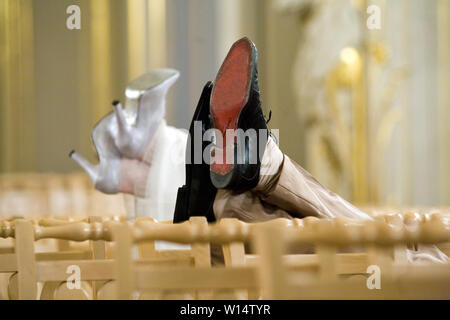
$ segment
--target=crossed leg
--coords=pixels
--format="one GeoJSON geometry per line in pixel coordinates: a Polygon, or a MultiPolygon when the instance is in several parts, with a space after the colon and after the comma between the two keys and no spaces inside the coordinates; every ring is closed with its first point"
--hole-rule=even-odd
{"type": "MultiPolygon", "coordinates": [[[[323,186],[310,174],[287,156],[283,154],[273,140],[269,139],[263,156],[259,183],[253,190],[238,194],[231,190],[219,189],[214,202],[214,212],[217,219],[224,218],[237,218],[246,222],[263,221],[278,218],[302,218],[306,216],[315,216],[321,218],[345,217],[357,220],[373,220],[373,218],[323,186]]],[[[419,245],[418,251],[407,249],[406,259],[412,263],[449,263],[450,259],[434,245],[419,245]]]]}

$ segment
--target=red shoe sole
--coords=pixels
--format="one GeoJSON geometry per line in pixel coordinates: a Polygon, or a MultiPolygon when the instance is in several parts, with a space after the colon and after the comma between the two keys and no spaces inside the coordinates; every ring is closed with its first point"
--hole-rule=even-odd
{"type": "MultiPolygon", "coordinates": [[[[239,117],[248,100],[251,82],[252,63],[252,46],[248,39],[245,38],[238,41],[233,45],[225,59],[216,77],[211,96],[210,107],[210,113],[212,117],[213,127],[217,129],[222,133],[223,143],[223,156],[222,163],[212,163],[209,169],[213,172],[220,175],[227,175],[233,168],[234,164],[230,163],[226,163],[226,150],[234,152],[234,147],[235,139],[226,139],[226,129],[237,129],[239,117]]],[[[234,155],[229,159],[233,159],[234,155]]]]}

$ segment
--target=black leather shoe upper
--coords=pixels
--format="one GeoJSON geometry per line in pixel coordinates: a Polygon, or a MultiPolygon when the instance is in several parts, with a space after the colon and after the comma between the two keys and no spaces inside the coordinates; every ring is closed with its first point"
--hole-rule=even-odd
{"type": "Polygon", "coordinates": [[[213,210],[213,204],[217,190],[210,181],[209,164],[205,162],[203,155],[205,148],[211,143],[208,141],[203,141],[203,133],[210,128],[209,108],[209,104],[212,87],[212,83],[208,82],[204,87],[192,120],[189,131],[186,152],[186,185],[179,187],[174,215],[174,223],[182,222],[188,220],[192,216],[205,216],[209,222],[215,221],[215,216],[213,210]],[[194,127],[196,121],[201,122],[201,137],[194,137],[194,127]],[[195,148],[194,143],[202,143],[201,148],[195,148]],[[196,155],[195,152],[199,152],[201,149],[202,155],[196,155]]]}
{"type": "Polygon", "coordinates": [[[238,162],[238,168],[241,176],[235,189],[244,191],[256,187],[259,180],[260,169],[262,157],[264,153],[269,132],[264,115],[260,98],[260,93],[258,83],[257,60],[257,53],[256,48],[253,44],[254,52],[253,58],[254,60],[253,65],[252,80],[249,97],[249,99],[242,112],[239,119],[238,127],[247,133],[250,128],[256,131],[256,141],[252,135],[247,136],[250,137],[244,141],[246,160],[238,162]],[[251,161],[251,155],[253,155],[253,161],[251,161]]]}

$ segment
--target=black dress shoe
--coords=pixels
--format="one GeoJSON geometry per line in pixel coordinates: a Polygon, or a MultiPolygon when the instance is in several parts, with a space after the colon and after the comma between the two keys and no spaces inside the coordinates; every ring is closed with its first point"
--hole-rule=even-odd
{"type": "Polygon", "coordinates": [[[216,77],[211,95],[210,110],[213,127],[221,133],[223,141],[223,151],[221,155],[214,155],[222,161],[216,161],[210,165],[210,174],[213,185],[218,188],[231,189],[238,191],[245,191],[253,188],[258,184],[261,162],[268,137],[268,130],[261,105],[258,83],[257,66],[257,50],[252,41],[245,37],[234,43],[227,55],[216,77]],[[236,135],[230,138],[226,133],[228,129],[236,130],[236,135]]]}
{"type": "Polygon", "coordinates": [[[205,162],[203,155],[205,148],[211,143],[208,141],[203,141],[203,133],[210,128],[209,105],[212,83],[208,82],[204,87],[190,126],[186,152],[186,184],[178,189],[176,204],[173,222],[176,223],[186,221],[192,216],[205,216],[210,223],[216,221],[213,209],[213,205],[217,190],[211,183],[209,169],[209,162],[205,162]],[[201,124],[201,132],[196,132],[195,134],[201,134],[200,138],[194,135],[195,122],[197,122],[197,125],[201,124]],[[194,143],[201,143],[201,148],[194,143]]]}

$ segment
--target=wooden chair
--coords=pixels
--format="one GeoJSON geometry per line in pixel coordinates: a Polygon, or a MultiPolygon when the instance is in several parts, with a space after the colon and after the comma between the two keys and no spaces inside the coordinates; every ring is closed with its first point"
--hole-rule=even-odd
{"type": "MultiPolygon", "coordinates": [[[[244,243],[239,242],[233,243],[222,245],[224,255],[225,265],[230,266],[251,265],[256,266],[259,262],[260,257],[256,254],[246,252],[244,243]]],[[[365,273],[368,259],[366,253],[337,253],[338,274],[354,274],[365,273]]],[[[276,225],[290,229],[296,232],[301,232],[304,227],[319,223],[320,219],[313,217],[308,217],[303,219],[277,219],[265,222],[248,224],[250,229],[254,228],[260,225],[276,225]]],[[[283,258],[291,268],[311,268],[318,267],[319,260],[318,254],[312,253],[306,253],[286,254],[283,258]]],[[[222,219],[219,223],[227,224],[234,219],[222,219]]],[[[303,251],[310,249],[311,246],[304,246],[303,251]]]]}
{"type": "MultiPolygon", "coordinates": [[[[209,268],[211,267],[211,263],[210,248],[209,244],[194,244],[184,249],[158,250],[155,243],[159,240],[164,240],[164,233],[173,229],[172,221],[167,221],[159,222],[151,218],[138,218],[134,224],[124,224],[131,228],[151,233],[157,235],[162,235],[162,239],[154,239],[136,243],[137,250],[137,254],[133,252],[133,257],[136,258],[133,263],[140,266],[144,265],[149,266],[171,267],[178,266],[209,268]]],[[[72,221],[70,222],[59,219],[42,219],[39,224],[47,226],[58,226],[76,223],[72,221]]],[[[186,223],[195,228],[207,226],[207,220],[203,217],[193,217],[186,223]]],[[[140,292],[139,299],[153,299],[163,296],[168,297],[167,292],[158,292],[160,293],[140,292]]],[[[189,295],[171,294],[169,289],[169,297],[172,297],[205,296],[205,292],[196,292],[189,290],[189,295]]],[[[109,290],[116,290],[114,283],[109,290]]],[[[110,244],[116,247],[117,240],[110,244]]],[[[107,257],[112,259],[112,256],[107,257]]]]}
{"type": "Polygon", "coordinates": [[[356,221],[340,218],[330,220],[311,218],[287,220],[281,219],[258,223],[246,223],[233,219],[225,219],[209,226],[205,218],[195,217],[184,223],[158,222],[148,218],[138,219],[135,223],[92,217],[86,221],[42,220],[38,223],[28,220],[0,221],[0,238],[15,237],[15,246],[0,250],[0,272],[15,272],[10,281],[11,296],[23,299],[35,299],[38,295],[37,285],[41,282],[45,283],[40,297],[46,299],[62,298],[71,299],[91,298],[98,299],[114,298],[131,299],[136,291],[140,293],[140,298],[194,298],[198,299],[217,298],[259,298],[261,287],[263,298],[350,298],[447,297],[450,277],[448,266],[411,267],[405,263],[405,247],[421,243],[449,243],[449,221],[443,216],[435,214],[426,216],[408,215],[391,215],[367,222],[356,221]],[[89,250],[74,250],[73,246],[65,247],[66,251],[35,253],[35,242],[44,239],[72,242],[90,241],[89,250]],[[367,265],[378,265],[382,271],[383,291],[367,290],[367,265]],[[80,280],[85,285],[81,291],[69,290],[66,285],[69,275],[67,269],[75,265],[81,269],[80,280]],[[226,265],[222,267],[211,266],[210,247],[213,243],[222,246],[226,265]],[[191,248],[184,250],[159,250],[155,248],[155,240],[189,244],[191,248]],[[293,245],[311,246],[315,249],[313,254],[286,254],[286,249],[293,245]],[[339,253],[340,248],[355,247],[365,248],[362,253],[339,253]],[[257,254],[246,254],[245,244],[251,244],[257,254]],[[111,243],[114,253],[107,256],[107,243],[111,243]],[[140,255],[133,254],[133,246],[138,246],[140,255]]]}
{"type": "MultiPolygon", "coordinates": [[[[69,276],[66,272],[70,266],[78,266],[81,271],[81,281],[93,281],[92,298],[111,299],[119,297],[117,294],[115,260],[105,256],[105,241],[114,241],[114,251],[118,250],[123,239],[112,237],[112,231],[116,225],[139,230],[138,233],[144,231],[158,234],[164,231],[164,227],[172,226],[166,223],[159,223],[148,220],[138,221],[134,224],[109,220],[102,222],[47,222],[42,224],[53,224],[49,227],[33,225],[30,221],[22,220],[15,221],[13,229],[16,241],[15,255],[17,268],[17,288],[19,299],[29,299],[37,296],[37,282],[44,282],[50,284],[47,291],[43,290],[41,297],[48,299],[54,298],[55,289],[59,288],[59,298],[72,299],[78,299],[82,298],[73,291],[67,290],[65,285],[69,276]],[[38,260],[39,255],[34,253],[34,241],[42,239],[57,239],[63,241],[92,241],[92,259],[76,259],[53,261],[46,259],[38,260]]],[[[168,267],[173,266],[188,265],[207,268],[211,266],[209,247],[207,244],[193,245],[190,250],[157,250],[153,248],[146,247],[142,258],[136,260],[137,265],[163,266],[168,267]]],[[[206,219],[202,218],[193,218],[188,222],[194,229],[207,224],[206,219]]]]}
{"type": "MultiPolygon", "coordinates": [[[[104,241],[89,241],[83,246],[71,247],[68,240],[56,240],[56,246],[52,243],[47,242],[45,245],[47,251],[43,252],[36,252],[36,261],[55,261],[81,259],[104,259],[105,245],[104,241]]],[[[9,296],[13,299],[17,299],[17,271],[16,254],[13,245],[0,251],[0,273],[9,273],[10,276],[6,282],[6,286],[9,287],[9,296]]],[[[42,289],[40,295],[41,299],[51,299],[58,295],[57,290],[61,287],[61,283],[55,282],[46,282],[42,284],[42,289]]],[[[76,222],[67,219],[42,219],[37,223],[31,219],[31,224],[58,226],[76,222]]],[[[8,221],[0,222],[0,226],[3,230],[3,237],[14,236],[14,220],[8,221]]],[[[95,288],[91,288],[85,283],[83,283],[84,291],[79,293],[79,298],[89,298],[92,294],[93,289],[95,294],[95,288]],[[88,296],[87,292],[92,292],[88,296]]],[[[90,217],[83,220],[87,222],[99,222],[105,219],[98,217],[90,217]]]]}
{"type": "MultiPolygon", "coordinates": [[[[182,249],[168,249],[158,250],[156,247],[156,241],[165,241],[166,233],[170,234],[174,230],[179,229],[181,225],[173,225],[171,221],[158,222],[150,218],[139,218],[133,225],[132,234],[138,235],[144,233],[151,234],[153,238],[147,238],[146,241],[137,241],[136,244],[139,254],[132,256],[132,268],[155,267],[171,269],[177,267],[211,268],[211,262],[210,247],[208,243],[201,243],[193,244],[182,249]]],[[[139,299],[174,298],[192,298],[198,296],[203,296],[207,293],[201,291],[187,290],[183,292],[171,290],[148,290],[138,287],[139,299]]],[[[184,224],[194,229],[200,229],[208,226],[206,218],[202,217],[193,217],[184,224]]],[[[118,254],[122,249],[122,244],[128,240],[114,241],[119,246],[117,250],[118,254]]],[[[120,257],[124,258],[123,253],[120,257]]]]}
{"type": "Polygon", "coordinates": [[[258,266],[260,280],[264,299],[362,299],[437,298],[449,298],[450,278],[450,265],[415,266],[402,263],[394,263],[391,252],[410,243],[424,243],[433,244],[450,241],[449,222],[436,215],[414,228],[392,224],[380,220],[363,222],[354,222],[344,219],[322,220],[313,226],[305,226],[301,232],[291,229],[282,228],[272,224],[261,225],[254,233],[254,242],[261,260],[258,266]],[[381,272],[381,290],[369,290],[366,277],[344,279],[338,275],[336,250],[340,247],[355,245],[367,247],[369,263],[378,266],[381,272]],[[287,248],[298,245],[310,244],[316,246],[319,263],[318,273],[305,273],[298,270],[291,270],[282,258],[287,248]]]}
{"type": "MultiPolygon", "coordinates": [[[[246,252],[245,243],[241,242],[235,242],[231,243],[226,243],[222,246],[225,264],[227,266],[251,266],[256,268],[261,262],[260,256],[254,252],[250,253],[246,252]]],[[[336,259],[337,274],[344,275],[350,275],[365,274],[368,265],[368,255],[363,251],[358,253],[335,253],[336,259]]],[[[316,252],[310,252],[308,253],[298,253],[284,254],[282,259],[289,269],[294,270],[301,271],[306,274],[312,274],[317,273],[320,266],[320,255],[316,252]]],[[[305,226],[311,226],[319,223],[319,219],[314,217],[309,217],[302,219],[277,219],[265,222],[248,224],[248,229],[255,229],[263,225],[272,225],[292,230],[294,232],[301,232],[305,226]]],[[[250,290],[247,297],[250,299],[258,299],[262,294],[258,291],[250,290]]],[[[244,224],[243,222],[233,221],[235,219],[222,219],[220,223],[226,225],[230,223],[239,223],[244,224]]],[[[310,251],[312,246],[304,246],[300,252],[310,251]]],[[[323,250],[321,247],[316,250],[323,250]]]]}
{"type": "MultiPolygon", "coordinates": [[[[375,253],[373,248],[360,248],[356,250],[343,250],[334,252],[335,260],[335,271],[338,276],[347,278],[359,275],[360,278],[368,276],[367,269],[373,262],[375,253]]],[[[293,270],[302,271],[306,274],[315,274],[319,271],[321,258],[318,251],[328,250],[317,245],[314,252],[299,254],[288,253],[283,255],[283,260],[287,267],[293,270]]],[[[439,214],[420,214],[411,212],[404,214],[390,214],[377,216],[375,220],[381,223],[386,223],[393,226],[400,227],[415,228],[427,221],[433,218],[448,219],[448,216],[439,214]]],[[[238,243],[226,244],[223,247],[225,265],[232,266],[241,266],[248,265],[257,266],[260,262],[260,257],[255,254],[250,254],[246,252],[244,244],[237,242],[238,243]]],[[[276,225],[283,227],[289,228],[295,232],[302,232],[304,227],[309,227],[313,228],[323,221],[314,217],[308,217],[303,219],[278,219],[262,223],[276,225]]],[[[388,249],[384,250],[384,256],[388,264],[402,265],[407,263],[406,258],[406,249],[407,247],[413,250],[418,247],[416,243],[408,243],[404,244],[398,244],[388,249]]],[[[438,244],[439,249],[445,248],[449,242],[443,242],[438,244]]],[[[252,292],[250,298],[257,298],[260,296],[258,292],[252,292]]],[[[345,223],[345,219],[339,218],[335,220],[345,223]]],[[[362,222],[353,221],[352,224],[359,224],[362,222]]],[[[221,222],[226,224],[228,219],[224,219],[221,222]]],[[[303,245],[304,252],[306,245],[303,245]]],[[[448,252],[443,251],[449,256],[448,252]]],[[[378,253],[378,257],[382,256],[378,253]]]]}
{"type": "MultiPolygon", "coordinates": [[[[156,241],[148,241],[146,242],[137,244],[137,251],[134,256],[142,263],[171,266],[172,265],[182,265],[211,266],[211,261],[209,251],[209,246],[200,245],[190,248],[166,250],[157,250],[156,241]]],[[[151,218],[138,218],[133,226],[144,228],[158,228],[161,224],[163,226],[172,224],[172,221],[165,221],[159,222],[151,218]]],[[[40,226],[58,226],[88,221],[87,219],[72,221],[65,219],[52,219],[46,218],[39,221],[40,226]]],[[[106,243],[106,257],[112,260],[115,243],[111,242],[106,243]]],[[[124,217],[108,217],[104,218],[98,218],[97,222],[118,221],[125,221],[124,217]]],[[[80,244],[72,242],[68,245],[68,241],[62,240],[57,240],[61,248],[61,243],[67,242],[65,248],[81,248],[80,244]]],[[[204,218],[192,218],[189,223],[195,225],[208,224],[204,218]]],[[[145,293],[141,293],[138,297],[141,299],[155,298],[151,294],[145,293]]],[[[115,283],[107,283],[109,287],[108,291],[115,290],[115,283]]]]}
{"type": "MultiPolygon", "coordinates": [[[[11,236],[15,237],[15,245],[14,252],[7,253],[0,256],[0,272],[13,272],[10,281],[10,298],[34,299],[38,296],[37,287],[39,282],[44,283],[40,297],[44,299],[52,299],[56,297],[56,293],[60,294],[59,298],[67,298],[68,294],[63,285],[69,276],[66,272],[68,266],[73,265],[83,266],[82,273],[87,267],[88,275],[84,274],[81,281],[91,281],[89,273],[93,269],[105,263],[105,237],[109,239],[107,229],[103,228],[102,224],[95,222],[96,218],[92,216],[91,223],[76,223],[50,227],[40,227],[27,220],[16,220],[6,228],[4,222],[0,236],[4,237],[11,236]],[[67,251],[35,253],[35,241],[42,239],[57,239],[75,241],[84,241],[89,240],[91,244],[91,249],[82,251],[71,250],[67,251]]],[[[80,290],[71,290],[70,295],[76,299],[95,298],[99,290],[99,282],[93,283],[91,287],[82,282],[83,288],[80,290]]]]}
{"type": "Polygon", "coordinates": [[[121,299],[129,299],[135,291],[153,291],[158,298],[164,298],[164,293],[168,290],[184,292],[194,290],[196,294],[194,298],[202,299],[211,298],[218,295],[223,298],[221,291],[230,291],[254,289],[258,287],[255,267],[211,267],[210,258],[210,244],[221,244],[245,241],[249,238],[249,228],[244,224],[236,221],[232,221],[225,225],[220,223],[211,225],[207,225],[205,218],[195,217],[188,222],[173,225],[167,224],[157,224],[147,221],[141,221],[139,227],[136,223],[135,228],[130,228],[125,225],[116,225],[113,233],[116,240],[117,252],[119,295],[121,299]],[[158,241],[157,240],[179,243],[190,244],[194,254],[198,257],[193,264],[159,265],[142,260],[132,261],[132,250],[133,244],[158,241]]]}

